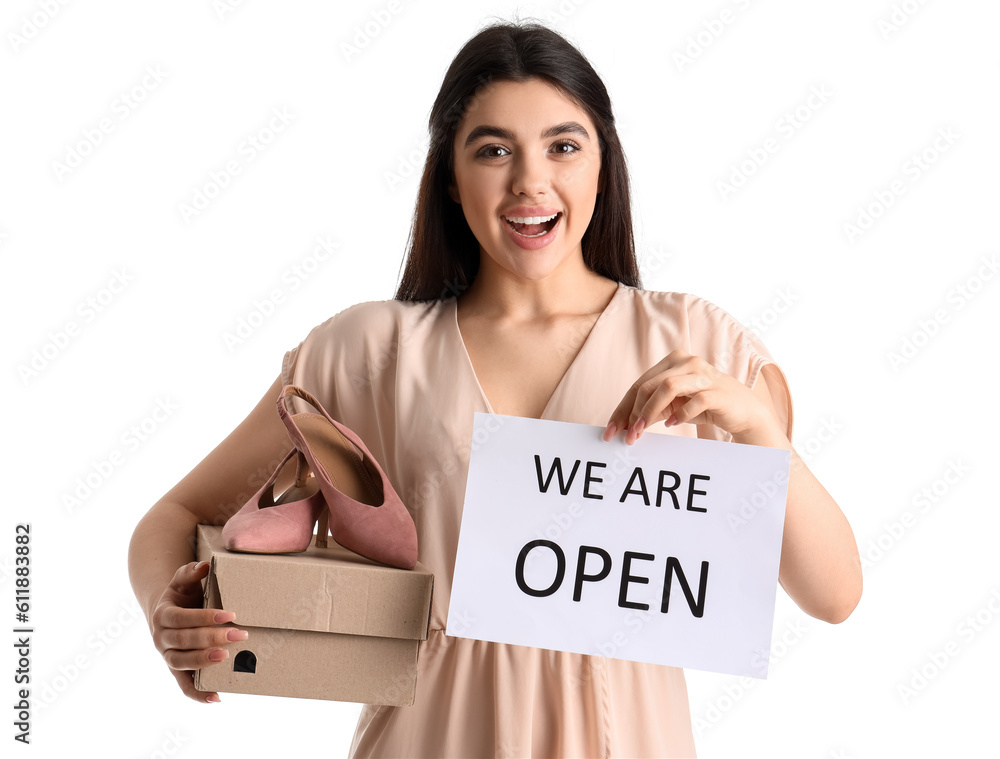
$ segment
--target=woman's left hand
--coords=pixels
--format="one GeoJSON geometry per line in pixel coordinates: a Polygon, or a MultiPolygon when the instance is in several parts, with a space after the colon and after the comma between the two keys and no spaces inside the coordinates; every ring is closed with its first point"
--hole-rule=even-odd
{"type": "Polygon", "coordinates": [[[647,427],[661,420],[668,426],[682,423],[713,424],[732,434],[734,442],[743,442],[765,431],[772,432],[778,429],[777,420],[752,391],[733,377],[720,371],[701,358],[681,350],[675,350],[646,372],[633,384],[611,416],[603,437],[606,442],[621,430],[627,430],[626,443],[633,444],[647,427]]]}
{"type": "Polygon", "coordinates": [[[815,618],[838,624],[850,615],[860,599],[863,581],[856,540],[844,514],[794,450],[779,421],[763,371],[752,389],[700,358],[677,349],[645,373],[630,388],[613,413],[603,437],[609,442],[619,430],[627,430],[626,443],[632,445],[647,426],[664,419],[668,427],[678,423],[713,424],[731,434],[734,442],[784,448],[791,450],[778,582],[801,609],[815,618]]]}

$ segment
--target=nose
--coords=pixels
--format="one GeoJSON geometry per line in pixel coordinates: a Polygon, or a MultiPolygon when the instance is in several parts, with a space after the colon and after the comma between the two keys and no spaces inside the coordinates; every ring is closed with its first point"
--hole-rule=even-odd
{"type": "Polygon", "coordinates": [[[537,155],[529,151],[522,151],[513,163],[512,188],[513,194],[534,197],[544,193],[551,184],[551,167],[542,154],[537,155]]]}

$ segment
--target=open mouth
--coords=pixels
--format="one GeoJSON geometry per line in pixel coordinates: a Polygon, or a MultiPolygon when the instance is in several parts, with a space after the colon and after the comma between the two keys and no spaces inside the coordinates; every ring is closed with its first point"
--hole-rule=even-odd
{"type": "Polygon", "coordinates": [[[540,237],[550,232],[556,225],[561,215],[561,211],[550,217],[534,217],[520,221],[513,221],[506,217],[502,217],[515,233],[521,236],[530,238],[535,237],[540,237]]]}

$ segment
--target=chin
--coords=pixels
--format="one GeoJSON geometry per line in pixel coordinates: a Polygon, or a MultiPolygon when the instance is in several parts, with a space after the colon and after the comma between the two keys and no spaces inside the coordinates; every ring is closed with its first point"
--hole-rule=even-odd
{"type": "Polygon", "coordinates": [[[539,255],[539,251],[525,251],[525,257],[534,256],[536,260],[532,261],[521,260],[512,263],[509,270],[521,277],[532,280],[542,280],[554,274],[566,262],[566,256],[561,256],[557,259],[550,257],[543,257],[539,255]]]}

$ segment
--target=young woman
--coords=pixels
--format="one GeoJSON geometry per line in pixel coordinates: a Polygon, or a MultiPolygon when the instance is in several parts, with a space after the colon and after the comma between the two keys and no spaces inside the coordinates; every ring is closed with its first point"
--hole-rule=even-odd
{"type": "MultiPolygon", "coordinates": [[[[431,142],[419,192],[405,271],[395,299],[352,305],[318,326],[284,358],[279,376],[244,422],[148,512],[136,528],[130,549],[131,580],[149,621],[153,639],[185,694],[201,701],[219,698],[193,689],[191,671],[218,661],[230,616],[199,608],[205,567],[195,567],[191,546],[197,523],[221,523],[243,504],[248,473],[271,467],[290,449],[287,434],[275,411],[275,400],[286,383],[305,387],[369,446],[413,516],[419,538],[419,560],[436,575],[430,635],[421,647],[415,704],[410,707],[365,706],[353,741],[353,756],[693,756],[695,752],[682,669],[445,636],[446,623],[475,411],[601,425],[633,445],[646,431],[791,449],[792,405],[785,377],[761,342],[722,309],[694,295],[641,290],[632,237],[629,182],[608,93],[580,51],[540,24],[498,24],[482,30],[466,44],[450,66],[430,115],[431,142]]],[[[861,593],[860,561],[852,531],[836,503],[793,451],[779,577],[781,585],[806,613],[829,622],[841,622],[854,610],[861,593]]]]}

